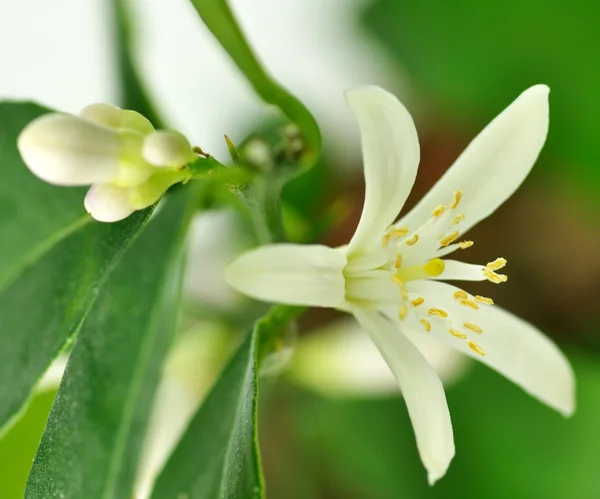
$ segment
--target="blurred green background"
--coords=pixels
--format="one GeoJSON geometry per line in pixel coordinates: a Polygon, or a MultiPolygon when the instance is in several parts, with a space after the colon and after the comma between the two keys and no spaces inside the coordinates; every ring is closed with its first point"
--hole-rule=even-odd
{"type": "MultiPolygon", "coordinates": [[[[375,40],[398,76],[398,92],[408,84],[422,147],[422,164],[409,207],[435,182],[477,132],[529,85],[546,82],[551,88],[551,120],[549,140],[530,178],[508,203],[471,233],[476,246],[463,256],[470,261],[488,261],[500,255],[508,259],[510,282],[492,291],[474,284],[466,289],[486,295],[540,328],[564,348],[576,371],[578,408],[574,417],[567,420],[535,401],[497,374],[477,364],[447,391],[454,426],[457,454],[446,477],[432,488],[428,487],[404,404],[398,396],[330,400],[280,379],[261,390],[261,447],[269,499],[401,499],[497,498],[594,499],[600,497],[600,332],[598,328],[600,285],[600,228],[595,215],[600,209],[600,64],[597,51],[600,46],[600,2],[589,0],[562,2],[508,0],[504,2],[376,0],[358,9],[354,20],[366,35],[375,40]]],[[[349,179],[328,155],[318,167],[286,189],[286,205],[298,220],[292,224],[300,238],[326,214],[343,220],[336,228],[313,234],[327,245],[347,242],[361,213],[363,187],[359,173],[349,179]]],[[[52,392],[37,396],[25,417],[0,443],[0,499],[22,498],[23,485],[52,399],[52,392]]],[[[314,311],[302,321],[299,335],[333,317],[314,311]]]]}

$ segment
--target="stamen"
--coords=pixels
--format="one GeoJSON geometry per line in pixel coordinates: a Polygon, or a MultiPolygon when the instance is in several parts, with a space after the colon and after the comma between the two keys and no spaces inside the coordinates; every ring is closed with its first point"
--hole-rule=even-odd
{"type": "Polygon", "coordinates": [[[443,260],[439,258],[436,258],[429,261],[424,265],[424,269],[428,275],[433,277],[438,276],[443,272],[445,268],[445,264],[443,260]]]}
{"type": "Polygon", "coordinates": [[[460,248],[461,249],[465,249],[470,247],[473,246],[474,242],[472,241],[464,241],[458,243],[460,248]]]}
{"type": "Polygon", "coordinates": [[[466,339],[467,337],[467,335],[459,332],[451,328],[448,330],[450,334],[457,338],[462,339],[466,339]]]}
{"type": "Polygon", "coordinates": [[[430,322],[425,319],[420,319],[420,323],[424,326],[427,332],[430,332],[431,330],[431,326],[430,322]]]}
{"type": "Polygon", "coordinates": [[[478,310],[479,309],[479,305],[475,302],[471,300],[467,299],[465,299],[460,302],[460,303],[465,306],[467,306],[474,309],[474,310],[478,310]]]}
{"type": "Polygon", "coordinates": [[[436,308],[431,308],[428,310],[428,314],[434,316],[438,316],[440,317],[447,318],[448,316],[447,312],[445,310],[436,308]]]}
{"type": "Polygon", "coordinates": [[[412,246],[417,243],[417,242],[419,239],[419,235],[415,233],[414,235],[409,238],[405,241],[406,245],[411,246],[412,246]]]}
{"type": "Polygon", "coordinates": [[[467,343],[469,347],[470,348],[476,353],[482,356],[483,356],[487,355],[485,353],[475,342],[470,341],[467,343]]]}
{"type": "Polygon", "coordinates": [[[389,228],[382,238],[382,245],[384,248],[387,247],[391,239],[398,239],[404,236],[409,232],[408,228],[389,228]]]}
{"type": "Polygon", "coordinates": [[[404,279],[397,274],[392,274],[391,279],[394,283],[398,285],[400,290],[402,299],[406,300],[408,296],[407,294],[406,287],[404,279]]]}
{"type": "Polygon", "coordinates": [[[490,281],[497,284],[501,283],[506,282],[508,278],[507,275],[502,274],[498,274],[492,270],[488,269],[489,268],[484,268],[483,271],[484,276],[490,281]]]}
{"type": "Polygon", "coordinates": [[[438,205],[432,212],[432,216],[435,218],[439,218],[446,210],[446,206],[444,205],[438,205]]]}
{"type": "Polygon", "coordinates": [[[456,225],[463,221],[465,218],[465,214],[460,214],[456,216],[455,216],[453,220],[452,221],[452,225],[456,225]]]}
{"type": "Polygon", "coordinates": [[[450,234],[442,239],[441,238],[440,245],[443,247],[445,247],[452,243],[453,241],[457,239],[459,235],[459,231],[454,231],[454,232],[450,234]]]}
{"type": "Polygon", "coordinates": [[[416,307],[424,303],[424,298],[420,297],[417,298],[411,301],[412,306],[416,307]]]}
{"type": "Polygon", "coordinates": [[[496,271],[501,269],[507,264],[507,260],[503,258],[498,258],[492,262],[487,263],[486,268],[492,271],[496,271]]]}
{"type": "Polygon", "coordinates": [[[401,268],[402,264],[402,255],[400,254],[398,254],[395,261],[394,267],[397,269],[401,268]]]}
{"type": "Polygon", "coordinates": [[[453,295],[454,298],[457,299],[466,300],[468,297],[467,293],[461,290],[457,290],[453,295]]]}
{"type": "Polygon", "coordinates": [[[399,318],[400,320],[404,320],[406,318],[408,311],[406,306],[404,305],[402,305],[399,310],[399,318]]]}
{"type": "Polygon", "coordinates": [[[475,324],[469,322],[465,322],[463,325],[465,328],[475,332],[479,334],[481,334],[483,333],[483,329],[479,326],[475,324]]]}
{"type": "Polygon", "coordinates": [[[454,197],[453,201],[450,205],[450,209],[452,209],[453,210],[457,208],[459,204],[462,197],[462,191],[460,190],[458,190],[454,192],[454,197]]]}
{"type": "Polygon", "coordinates": [[[485,296],[476,295],[474,298],[476,302],[489,305],[493,305],[495,303],[494,302],[491,298],[483,297],[485,296]]]}
{"type": "Polygon", "coordinates": [[[400,238],[403,237],[409,233],[409,230],[410,229],[401,227],[402,228],[396,228],[392,230],[392,236],[396,238],[400,238]]]}

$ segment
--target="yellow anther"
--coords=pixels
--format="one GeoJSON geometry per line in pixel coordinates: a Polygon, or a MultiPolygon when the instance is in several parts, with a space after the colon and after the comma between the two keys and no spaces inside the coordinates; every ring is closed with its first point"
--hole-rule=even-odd
{"type": "Polygon", "coordinates": [[[459,332],[451,328],[448,330],[450,334],[457,338],[462,339],[466,339],[467,337],[467,335],[459,332]]]}
{"type": "Polygon", "coordinates": [[[497,284],[501,283],[506,282],[508,278],[507,275],[502,274],[498,274],[495,272],[487,268],[484,268],[483,271],[484,276],[490,281],[497,284]]]}
{"type": "Polygon", "coordinates": [[[483,333],[483,329],[479,326],[475,324],[469,322],[465,322],[463,325],[465,328],[470,330],[479,334],[483,333]]]}
{"type": "Polygon", "coordinates": [[[424,269],[428,275],[433,277],[438,276],[442,274],[445,268],[445,264],[443,260],[438,258],[430,260],[424,265],[424,269]]]}
{"type": "Polygon", "coordinates": [[[420,323],[424,326],[427,332],[430,332],[431,330],[431,326],[430,322],[425,319],[420,319],[420,323]]]}
{"type": "Polygon", "coordinates": [[[416,244],[419,239],[419,235],[415,233],[415,234],[406,240],[406,245],[411,246],[415,244],[416,244]]]}
{"type": "Polygon", "coordinates": [[[408,296],[405,286],[401,286],[400,289],[402,299],[405,300],[409,297],[408,296]]]}
{"type": "Polygon", "coordinates": [[[458,190],[454,192],[454,198],[452,203],[450,204],[450,208],[453,210],[457,208],[459,204],[462,197],[462,191],[460,190],[458,190]]]}
{"type": "Polygon", "coordinates": [[[424,298],[420,297],[417,298],[411,301],[412,306],[416,307],[424,303],[424,298]]]}
{"type": "Polygon", "coordinates": [[[485,296],[476,295],[474,298],[476,302],[489,305],[493,305],[495,303],[494,302],[491,298],[483,297],[485,296]]]}
{"type": "Polygon", "coordinates": [[[387,233],[382,236],[381,245],[385,248],[388,246],[391,235],[388,233],[387,233]]]}
{"type": "Polygon", "coordinates": [[[404,305],[402,305],[399,310],[399,311],[398,315],[400,320],[404,320],[406,318],[408,311],[406,306],[404,305]]]}
{"type": "Polygon", "coordinates": [[[398,238],[399,238],[403,237],[409,233],[409,230],[410,229],[401,227],[402,228],[396,228],[391,231],[393,237],[398,238]]]}
{"type": "Polygon", "coordinates": [[[439,205],[432,211],[432,215],[434,218],[438,218],[442,215],[443,215],[446,210],[446,206],[444,205],[439,205]]]}
{"type": "Polygon", "coordinates": [[[466,300],[468,297],[467,293],[461,290],[457,290],[453,295],[454,298],[457,299],[466,300]]]}
{"type": "Polygon", "coordinates": [[[395,261],[394,267],[397,269],[401,268],[402,264],[402,255],[400,254],[398,254],[395,261]]]}
{"type": "Polygon", "coordinates": [[[467,299],[465,299],[460,302],[461,304],[469,307],[475,309],[473,310],[477,310],[479,309],[479,305],[475,302],[471,300],[467,299]]]}
{"type": "Polygon", "coordinates": [[[485,352],[474,342],[470,341],[467,343],[470,349],[481,356],[485,356],[486,355],[485,352]]]}
{"type": "Polygon", "coordinates": [[[498,258],[492,262],[487,263],[486,268],[492,271],[496,271],[501,269],[507,264],[507,260],[503,258],[498,258]]]}
{"type": "Polygon", "coordinates": [[[460,248],[461,249],[465,249],[470,247],[473,246],[474,242],[472,241],[464,241],[458,243],[460,248]]]}
{"type": "Polygon", "coordinates": [[[465,218],[465,214],[460,214],[456,216],[455,216],[453,220],[452,221],[452,225],[456,225],[463,221],[465,218]]]}
{"type": "Polygon", "coordinates": [[[445,237],[441,239],[440,244],[443,248],[447,246],[457,239],[459,235],[459,231],[454,231],[454,232],[445,237]]]}
{"type": "Polygon", "coordinates": [[[445,310],[436,308],[431,308],[428,310],[428,314],[434,316],[438,316],[440,317],[447,318],[448,316],[447,312],[445,310]]]}

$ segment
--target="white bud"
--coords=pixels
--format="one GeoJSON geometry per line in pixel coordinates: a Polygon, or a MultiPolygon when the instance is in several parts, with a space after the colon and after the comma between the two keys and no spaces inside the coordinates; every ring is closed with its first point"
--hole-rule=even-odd
{"type": "Polygon", "coordinates": [[[196,158],[189,142],[182,134],[172,131],[161,130],[146,136],[142,148],[142,155],[146,161],[156,167],[167,167],[176,168],[181,167],[195,160],[196,158]]]}
{"type": "Polygon", "coordinates": [[[91,104],[83,108],[79,114],[80,117],[89,121],[112,128],[116,129],[120,127],[122,110],[118,107],[111,104],[103,103],[94,103],[96,104],[91,104]]]}
{"type": "Polygon", "coordinates": [[[87,106],[82,109],[79,116],[84,119],[119,130],[129,130],[138,132],[144,135],[154,132],[154,128],[150,121],[141,114],[131,110],[124,110],[111,104],[103,103],[95,103],[87,106]]]}
{"type": "Polygon", "coordinates": [[[91,187],[86,195],[84,203],[86,210],[90,213],[92,217],[101,222],[116,222],[124,219],[133,213],[136,210],[129,204],[129,189],[116,186],[112,184],[96,184],[91,187]]]}
{"type": "Polygon", "coordinates": [[[118,174],[123,146],[123,140],[117,132],[108,128],[77,117],[64,114],[52,113],[39,117],[27,125],[18,137],[18,148],[25,163],[36,176],[52,184],[72,186],[108,182],[118,174]]]}

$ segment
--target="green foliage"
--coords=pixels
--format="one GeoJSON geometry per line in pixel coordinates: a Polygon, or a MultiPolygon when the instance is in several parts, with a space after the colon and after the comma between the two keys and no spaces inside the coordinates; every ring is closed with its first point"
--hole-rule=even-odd
{"type": "Polygon", "coordinates": [[[33,387],[49,365],[79,328],[107,275],[128,244],[143,226],[150,215],[152,210],[140,211],[125,221],[117,224],[84,223],[90,219],[83,217],[83,190],[58,188],[45,184],[30,173],[21,160],[16,149],[16,138],[26,123],[47,110],[32,104],[12,103],[0,105],[0,157],[4,178],[0,192],[0,203],[6,208],[0,211],[0,232],[3,241],[11,241],[0,248],[1,275],[0,294],[0,314],[2,331],[0,341],[0,427],[14,419],[26,402],[33,387]]]}
{"type": "Polygon", "coordinates": [[[187,187],[168,197],[163,207],[111,275],[76,339],[64,377],[33,465],[27,488],[27,497],[35,498],[86,497],[106,498],[131,496],[142,442],[163,362],[176,326],[176,318],[179,307],[182,269],[182,243],[196,202],[194,189],[187,187]]]}
{"type": "Polygon", "coordinates": [[[296,307],[274,307],[263,319],[259,320],[232,358],[191,422],[156,483],[153,495],[153,499],[163,499],[184,497],[188,499],[248,499],[264,497],[264,488],[261,470],[257,439],[258,366],[288,322],[302,310],[296,307]]]}
{"type": "Polygon", "coordinates": [[[597,91],[597,83],[600,78],[600,66],[596,64],[600,33],[597,28],[600,4],[587,0],[575,0],[568,2],[548,2],[541,0],[494,2],[428,0],[419,2],[379,0],[369,7],[364,16],[366,24],[406,69],[422,94],[444,105],[451,116],[457,119],[478,119],[481,127],[529,85],[546,82],[551,88],[551,122],[549,139],[544,151],[545,157],[554,159],[547,164],[564,173],[564,164],[577,173],[572,178],[587,188],[596,188],[600,179],[600,149],[597,145],[597,117],[600,113],[600,98],[597,91]]]}

